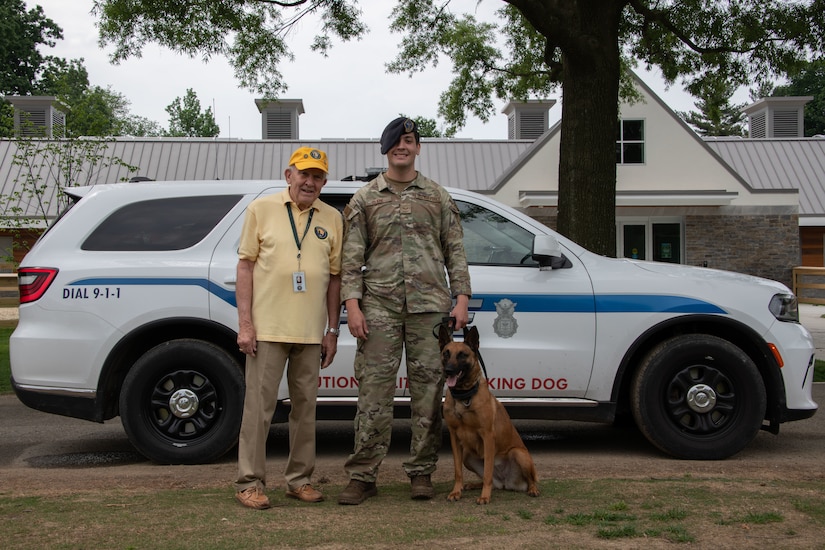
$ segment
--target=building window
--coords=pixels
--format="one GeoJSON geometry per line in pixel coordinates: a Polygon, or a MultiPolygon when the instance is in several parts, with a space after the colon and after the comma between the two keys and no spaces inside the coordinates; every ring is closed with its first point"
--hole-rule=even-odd
{"type": "Polygon", "coordinates": [[[618,127],[618,133],[616,142],[617,164],[642,164],[645,162],[644,131],[644,120],[620,120],[618,127]]]}
{"type": "Polygon", "coordinates": [[[670,218],[634,218],[630,219],[618,220],[617,242],[617,252],[619,257],[673,263],[683,263],[684,253],[684,229],[682,219],[670,218]]]}

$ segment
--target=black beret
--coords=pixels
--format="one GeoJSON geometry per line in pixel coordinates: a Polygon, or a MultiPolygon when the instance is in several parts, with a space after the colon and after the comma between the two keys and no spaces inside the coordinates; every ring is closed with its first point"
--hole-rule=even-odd
{"type": "Polygon", "coordinates": [[[382,134],[380,142],[382,155],[386,154],[392,148],[398,143],[402,135],[409,133],[414,133],[417,144],[420,140],[420,135],[416,123],[411,119],[404,117],[398,117],[387,125],[382,134]]]}

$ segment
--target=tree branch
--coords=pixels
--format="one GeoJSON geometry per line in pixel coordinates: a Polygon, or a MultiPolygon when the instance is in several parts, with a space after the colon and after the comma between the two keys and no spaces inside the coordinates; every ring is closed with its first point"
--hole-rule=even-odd
{"type": "MultiPolygon", "coordinates": [[[[628,4],[638,13],[644,17],[645,25],[651,23],[655,23],[660,25],[675,36],[689,48],[695,52],[701,54],[734,53],[739,54],[743,54],[757,50],[756,45],[745,48],[737,48],[726,46],[707,47],[701,46],[695,42],[667,16],[667,11],[650,8],[639,0],[629,0],[628,4]]],[[[779,37],[766,39],[769,42],[781,40],[779,37]]]]}

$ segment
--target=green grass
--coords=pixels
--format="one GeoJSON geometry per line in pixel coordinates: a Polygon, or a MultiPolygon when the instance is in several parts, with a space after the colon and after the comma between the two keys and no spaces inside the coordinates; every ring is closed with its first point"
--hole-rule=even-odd
{"type": "Polygon", "coordinates": [[[825,382],[825,361],[817,359],[815,362],[814,378],[814,382],[825,382]]]}
{"type": "Polygon", "coordinates": [[[12,392],[10,377],[9,340],[9,338],[14,329],[14,327],[0,326],[0,395],[7,394],[12,392]]]}
{"type": "Polygon", "coordinates": [[[436,483],[438,498],[428,502],[410,501],[408,483],[382,484],[378,496],[357,507],[340,507],[336,501],[341,487],[322,487],[328,499],[320,504],[300,504],[272,491],[273,510],[257,512],[241,508],[232,499],[232,490],[216,480],[211,488],[157,490],[135,487],[61,493],[57,491],[25,496],[0,489],[0,520],[4,525],[4,548],[152,548],[181,549],[330,547],[335,548],[418,548],[443,546],[445,541],[461,541],[455,547],[565,548],[598,548],[607,540],[623,541],[629,547],[696,544],[700,547],[745,547],[757,540],[764,547],[809,547],[825,528],[825,479],[771,483],[770,498],[766,498],[764,482],[758,479],[691,476],[665,479],[581,479],[547,480],[540,483],[541,496],[533,499],[521,493],[494,490],[492,503],[483,507],[474,503],[477,492],[470,491],[460,502],[450,503],[444,498],[452,484],[436,483]],[[711,503],[705,496],[716,495],[711,503]]]}

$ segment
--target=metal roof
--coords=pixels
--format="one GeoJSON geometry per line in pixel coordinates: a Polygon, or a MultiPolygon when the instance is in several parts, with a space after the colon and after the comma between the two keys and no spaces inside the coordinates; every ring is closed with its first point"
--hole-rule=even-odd
{"type": "MultiPolygon", "coordinates": [[[[142,176],[157,180],[219,180],[281,179],[292,151],[301,146],[315,147],[326,151],[330,160],[330,180],[367,176],[369,169],[386,169],[386,157],[381,155],[378,140],[239,140],[195,138],[120,138],[96,141],[94,154],[108,159],[92,173],[77,170],[72,185],[85,185],[123,181],[135,176],[142,176]],[[114,158],[139,169],[132,173],[121,165],[108,162],[114,158]]],[[[416,164],[421,173],[444,185],[476,191],[488,191],[530,146],[534,140],[463,140],[422,138],[421,153],[416,164]]],[[[21,150],[16,140],[0,140],[0,194],[6,203],[30,174],[44,181],[54,181],[54,176],[46,177],[46,173],[53,172],[54,159],[44,162],[43,152],[69,142],[56,140],[32,140],[37,149],[21,150]],[[30,155],[26,153],[36,150],[42,153],[30,155]]],[[[21,197],[11,204],[22,209],[17,215],[35,215],[40,211],[35,201],[21,197]]],[[[47,189],[44,199],[49,202],[54,200],[54,189],[47,189]]],[[[56,205],[50,205],[49,214],[54,215],[56,205]]]]}
{"type": "MultiPolygon", "coordinates": [[[[386,168],[386,158],[380,154],[378,140],[229,140],[197,138],[119,138],[107,140],[96,140],[95,154],[105,158],[93,174],[87,169],[73,171],[72,186],[123,181],[133,176],[143,176],[156,180],[265,179],[282,179],[286,163],[293,150],[300,146],[317,147],[327,152],[330,159],[330,179],[366,176],[369,170],[386,168]],[[117,164],[106,166],[114,157],[140,169],[132,172],[117,164]]],[[[825,216],[825,138],[776,138],[754,139],[732,138],[704,138],[703,142],[754,190],[799,190],[799,216],[825,216]]],[[[492,191],[506,182],[532,154],[545,145],[554,128],[537,140],[478,140],[422,139],[422,150],[416,165],[422,173],[444,185],[481,192],[492,191]]],[[[44,161],[42,151],[70,142],[57,140],[31,140],[40,152],[26,155],[16,140],[0,139],[0,202],[6,206],[5,216],[36,216],[43,211],[39,203],[46,203],[49,218],[57,213],[53,187],[45,188],[41,197],[18,193],[22,183],[30,176],[37,181],[54,181],[55,160],[44,161]]],[[[60,184],[65,184],[65,178],[59,177],[60,184]]]]}
{"type": "Polygon", "coordinates": [[[733,138],[704,138],[705,143],[715,152],[755,189],[774,190],[799,189],[799,216],[825,216],[825,138],[813,138],[771,138],[755,139],[733,138]]]}

